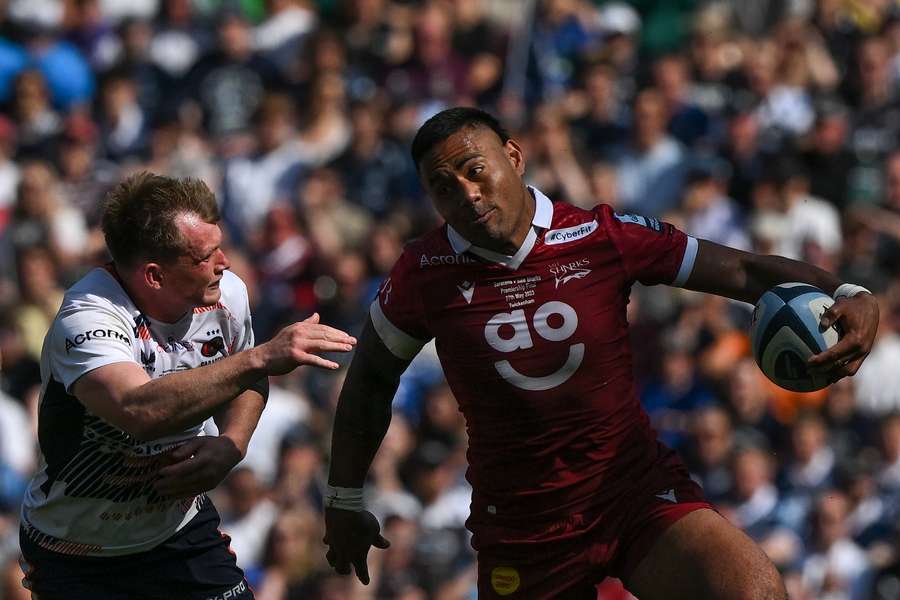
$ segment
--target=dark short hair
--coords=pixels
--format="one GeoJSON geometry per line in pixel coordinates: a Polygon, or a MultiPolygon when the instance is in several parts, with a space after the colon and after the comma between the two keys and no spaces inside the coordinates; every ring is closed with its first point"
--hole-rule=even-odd
{"type": "Polygon", "coordinates": [[[219,222],[219,212],[215,197],[203,181],[191,178],[177,179],[146,172],[142,172],[129,177],[117,185],[108,195],[104,207],[101,224],[107,246],[115,262],[121,266],[132,267],[142,261],[173,262],[187,250],[175,220],[181,215],[196,215],[209,224],[219,222]]]}
{"type": "Polygon", "coordinates": [[[483,127],[493,130],[500,139],[501,143],[505,144],[511,137],[508,133],[494,116],[480,109],[469,107],[454,107],[443,111],[429,118],[418,131],[412,143],[411,154],[417,169],[425,154],[433,147],[461,129],[468,127],[476,128],[483,127]]]}

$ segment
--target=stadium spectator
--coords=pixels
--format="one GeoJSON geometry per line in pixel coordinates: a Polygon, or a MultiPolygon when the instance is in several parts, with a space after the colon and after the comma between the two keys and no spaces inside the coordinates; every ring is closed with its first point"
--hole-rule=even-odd
{"type": "Polygon", "coordinates": [[[801,152],[802,161],[810,177],[810,194],[825,200],[842,211],[852,199],[851,174],[855,164],[854,158],[847,146],[847,140],[850,129],[850,116],[847,109],[836,99],[830,98],[818,102],[816,118],[809,146],[801,152]]]}
{"type": "Polygon", "coordinates": [[[231,10],[219,16],[217,31],[217,46],[198,61],[183,80],[184,95],[202,108],[206,130],[216,142],[226,143],[223,149],[227,154],[234,151],[235,138],[250,128],[253,116],[259,108],[265,91],[279,91],[283,84],[274,66],[253,50],[250,25],[241,13],[231,10]]]}
{"type": "Polygon", "coordinates": [[[415,186],[415,174],[410,167],[405,153],[397,143],[385,136],[385,112],[374,102],[355,104],[349,109],[352,127],[351,142],[348,148],[328,165],[342,180],[349,200],[377,218],[381,218],[400,209],[418,210],[413,201],[417,193],[415,186]]]}
{"type": "Polygon", "coordinates": [[[300,145],[296,138],[296,119],[293,100],[285,94],[271,94],[262,99],[255,116],[256,146],[249,154],[230,160],[224,170],[223,193],[223,218],[233,242],[242,246],[251,246],[264,219],[274,203],[287,201],[300,181],[305,166],[299,155],[300,145]]]}
{"type": "Polygon", "coordinates": [[[848,515],[849,505],[847,497],[836,490],[830,490],[817,501],[812,518],[811,552],[804,559],[802,569],[803,584],[808,593],[815,597],[843,598],[849,600],[866,598],[868,567],[864,552],[849,538],[848,525],[848,515]]]}
{"type": "Polygon", "coordinates": [[[666,117],[664,100],[658,91],[650,89],[640,92],[634,102],[633,111],[634,132],[631,144],[618,156],[617,167],[618,194],[621,208],[659,217],[676,206],[685,173],[686,163],[685,151],[680,144],[666,133],[666,117]]]}
{"type": "Polygon", "coordinates": [[[683,204],[685,211],[685,231],[691,235],[741,250],[750,250],[751,246],[747,235],[743,217],[735,201],[724,195],[724,190],[727,186],[727,164],[719,162],[700,162],[688,170],[685,181],[685,194],[683,204]]]}
{"type": "Polygon", "coordinates": [[[117,162],[125,162],[134,161],[143,157],[149,144],[149,117],[139,103],[137,86],[135,81],[122,72],[113,72],[107,75],[102,86],[102,101],[103,111],[101,121],[101,135],[106,157],[117,162]]]}
{"type": "Polygon", "coordinates": [[[571,125],[572,134],[578,144],[588,153],[596,159],[610,161],[614,159],[617,153],[627,142],[629,122],[629,110],[623,101],[622,94],[617,85],[615,67],[602,61],[586,66],[582,77],[583,97],[578,97],[577,114],[571,125]]]}
{"type": "Polygon", "coordinates": [[[783,464],[778,483],[782,494],[779,517],[782,522],[796,531],[801,531],[816,498],[835,485],[835,453],[828,443],[828,432],[822,419],[816,414],[801,414],[793,425],[790,434],[790,458],[783,464]]]}
{"type": "Polygon", "coordinates": [[[16,77],[14,88],[14,100],[13,113],[17,127],[19,149],[23,154],[48,155],[51,148],[51,139],[58,133],[62,126],[61,119],[51,104],[46,82],[42,74],[36,70],[24,70],[16,77]]]}
{"type": "Polygon", "coordinates": [[[720,406],[708,406],[694,412],[692,418],[689,442],[685,450],[685,457],[692,476],[701,486],[709,499],[716,504],[725,499],[733,487],[731,468],[731,460],[735,447],[735,436],[728,413],[720,406]]]}
{"type": "Polygon", "coordinates": [[[265,489],[257,477],[254,471],[248,468],[236,467],[228,476],[224,483],[224,500],[222,504],[222,527],[229,531],[229,549],[237,558],[237,565],[245,571],[258,569],[261,565],[267,533],[278,517],[278,509],[274,502],[266,496],[265,489]]]}
{"type": "Polygon", "coordinates": [[[735,364],[730,374],[727,393],[728,405],[734,420],[735,436],[739,444],[773,448],[779,447],[783,441],[784,427],[773,415],[772,400],[767,382],[751,357],[744,357],[735,364]]]}

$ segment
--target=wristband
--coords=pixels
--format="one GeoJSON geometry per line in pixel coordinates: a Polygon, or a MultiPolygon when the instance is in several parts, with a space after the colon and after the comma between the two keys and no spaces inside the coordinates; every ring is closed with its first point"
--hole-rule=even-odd
{"type": "Polygon", "coordinates": [[[837,300],[844,297],[851,298],[861,293],[866,293],[871,294],[871,291],[861,286],[848,283],[844,283],[839,286],[833,294],[833,298],[837,300]]]}
{"type": "Polygon", "coordinates": [[[359,512],[363,510],[363,488],[357,488],[337,487],[335,486],[327,485],[324,501],[324,507],[359,512]]]}

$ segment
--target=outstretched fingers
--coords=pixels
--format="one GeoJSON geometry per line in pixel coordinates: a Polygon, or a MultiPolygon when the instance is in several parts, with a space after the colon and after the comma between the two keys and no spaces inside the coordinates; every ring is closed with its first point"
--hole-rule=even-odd
{"type": "Polygon", "coordinates": [[[314,354],[304,352],[299,355],[298,363],[302,365],[313,366],[333,370],[340,368],[340,365],[336,362],[324,358],[314,354]]]}

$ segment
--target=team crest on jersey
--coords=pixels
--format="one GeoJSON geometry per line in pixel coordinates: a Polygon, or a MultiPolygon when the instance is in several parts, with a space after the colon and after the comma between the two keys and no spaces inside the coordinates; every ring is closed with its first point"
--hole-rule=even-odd
{"type": "Polygon", "coordinates": [[[575,241],[588,236],[594,232],[598,227],[598,222],[595,220],[588,223],[584,223],[575,226],[547,231],[544,237],[544,243],[548,245],[556,245],[575,241]]]}
{"type": "Polygon", "coordinates": [[[557,289],[562,285],[574,279],[580,279],[585,277],[591,273],[591,269],[584,268],[591,263],[586,258],[570,262],[566,264],[562,264],[554,263],[550,268],[550,272],[555,278],[555,286],[557,289]]]}
{"type": "Polygon", "coordinates": [[[654,230],[658,232],[662,232],[663,224],[658,219],[651,217],[646,217],[634,214],[625,214],[613,213],[616,219],[623,223],[631,223],[640,225],[654,230]]]}

